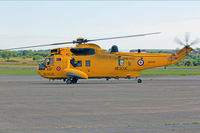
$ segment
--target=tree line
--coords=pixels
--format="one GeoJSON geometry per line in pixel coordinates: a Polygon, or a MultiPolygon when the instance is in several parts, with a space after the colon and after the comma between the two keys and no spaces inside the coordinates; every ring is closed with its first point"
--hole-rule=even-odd
{"type": "Polygon", "coordinates": [[[0,57],[8,60],[12,57],[17,57],[28,58],[32,58],[34,60],[39,60],[49,55],[49,50],[39,50],[35,51],[29,50],[22,50],[20,51],[0,51],[0,57]]]}
{"type": "MultiPolygon", "coordinates": [[[[32,61],[37,61],[41,59],[42,59],[50,54],[49,50],[39,50],[35,51],[29,50],[23,50],[19,51],[0,51],[0,57],[8,60],[12,57],[18,57],[27,58],[31,58],[34,60],[32,61]]],[[[176,66],[200,66],[200,48],[198,48],[194,50],[196,51],[189,54],[185,57],[179,62],[173,65],[176,66]]],[[[158,50],[154,50],[152,51],[148,51],[148,53],[172,53],[175,51],[164,51],[158,50]]]]}

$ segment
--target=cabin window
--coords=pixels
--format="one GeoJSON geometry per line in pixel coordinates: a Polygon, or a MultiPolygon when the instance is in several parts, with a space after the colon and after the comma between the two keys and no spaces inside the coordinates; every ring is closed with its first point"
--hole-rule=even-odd
{"type": "Polygon", "coordinates": [[[95,54],[95,50],[91,48],[72,48],[70,51],[75,55],[77,56],[82,55],[91,55],[95,54]]]}
{"type": "Polygon", "coordinates": [[[88,66],[89,68],[90,64],[90,60],[86,60],[86,66],[88,66]]]}
{"type": "Polygon", "coordinates": [[[124,60],[123,59],[119,59],[119,66],[124,66],[124,60]]]}
{"type": "Polygon", "coordinates": [[[56,61],[61,61],[61,58],[56,58],[56,61]]]}
{"type": "Polygon", "coordinates": [[[82,65],[82,61],[77,61],[76,65],[77,67],[81,67],[82,65]]]}

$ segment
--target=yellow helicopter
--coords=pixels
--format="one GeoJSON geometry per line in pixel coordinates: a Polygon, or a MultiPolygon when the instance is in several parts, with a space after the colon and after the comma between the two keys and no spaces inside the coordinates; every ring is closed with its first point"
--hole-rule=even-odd
{"type": "Polygon", "coordinates": [[[110,51],[106,51],[99,46],[90,42],[104,40],[116,39],[132,37],[137,37],[150,35],[157,34],[161,34],[158,32],[153,33],[141,34],[125,36],[106,38],[88,40],[81,37],[74,41],[70,42],[66,42],[49,44],[32,46],[16,48],[8,49],[5,50],[9,50],[27,48],[36,47],[51,46],[67,44],[72,44],[70,43],[76,44],[76,47],[69,47],[50,49],[50,55],[46,57],[42,63],[38,65],[37,70],[40,76],[53,80],[57,79],[61,79],[68,84],[73,84],[77,83],[78,79],[99,78],[104,78],[107,80],[113,78],[117,79],[122,78],[128,78],[126,79],[136,78],[138,83],[142,83],[142,80],[138,78],[142,70],[163,66],[176,63],[193,50],[190,46],[198,42],[195,40],[189,44],[187,36],[185,39],[186,43],[181,42],[178,38],[175,41],[184,46],[181,50],[175,53],[171,54],[149,53],[142,53],[139,49],[136,53],[130,52],[119,52],[117,46],[115,45],[112,46],[110,51]]]}

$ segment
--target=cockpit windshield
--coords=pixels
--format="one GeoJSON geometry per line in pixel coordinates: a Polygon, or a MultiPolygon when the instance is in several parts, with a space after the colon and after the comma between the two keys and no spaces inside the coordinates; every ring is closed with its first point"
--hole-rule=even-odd
{"type": "Polygon", "coordinates": [[[39,70],[45,70],[46,66],[46,62],[47,58],[45,58],[45,60],[41,63],[39,65],[39,70]]]}
{"type": "Polygon", "coordinates": [[[42,63],[42,64],[46,64],[46,62],[47,58],[45,58],[43,62],[42,63]]]}

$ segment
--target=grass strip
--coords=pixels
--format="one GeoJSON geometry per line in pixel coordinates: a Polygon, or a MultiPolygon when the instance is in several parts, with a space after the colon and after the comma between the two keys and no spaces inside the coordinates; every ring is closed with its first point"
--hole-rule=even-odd
{"type": "Polygon", "coordinates": [[[184,76],[191,75],[200,75],[200,70],[143,70],[141,73],[141,75],[147,76],[152,75],[180,75],[184,76]]]}
{"type": "Polygon", "coordinates": [[[5,69],[0,69],[0,75],[37,75],[37,73],[38,75],[37,70],[19,70],[5,69]]]}
{"type": "Polygon", "coordinates": [[[36,65],[32,65],[20,64],[0,64],[0,68],[23,68],[21,69],[26,68],[31,68],[29,69],[37,68],[37,66],[36,65]]]}

